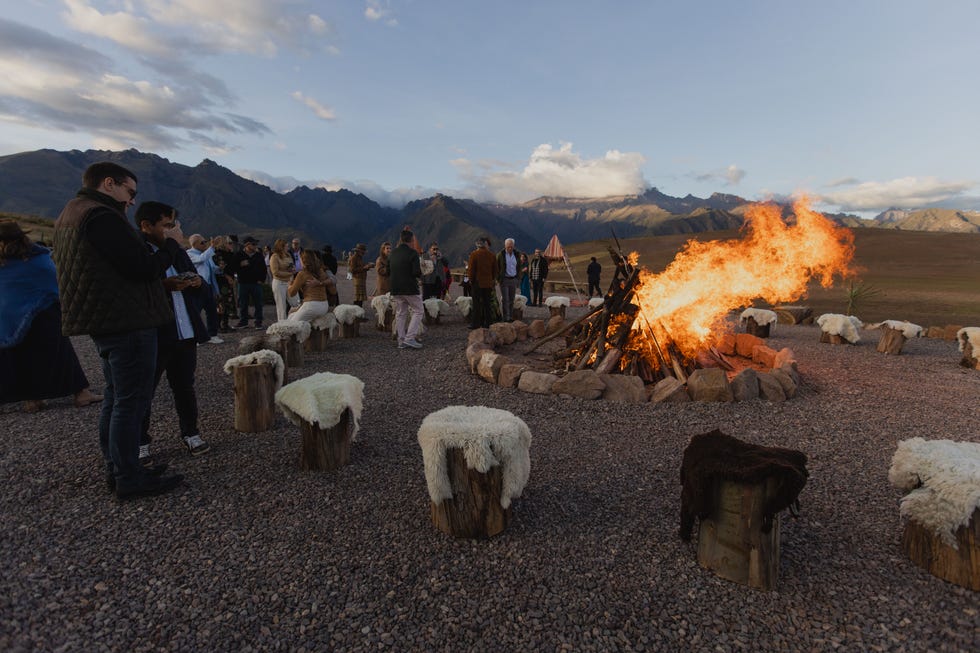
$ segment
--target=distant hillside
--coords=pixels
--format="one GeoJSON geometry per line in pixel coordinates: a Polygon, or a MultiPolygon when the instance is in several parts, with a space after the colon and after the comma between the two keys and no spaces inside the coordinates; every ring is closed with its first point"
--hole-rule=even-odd
{"type": "Polygon", "coordinates": [[[902,230],[940,232],[969,233],[980,233],[980,211],[962,211],[951,209],[929,208],[911,211],[907,210],[892,209],[884,212],[875,217],[874,221],[877,226],[902,230]]]}
{"type": "Polygon", "coordinates": [[[320,188],[310,189],[304,185],[287,192],[285,196],[316,218],[318,232],[323,235],[323,239],[347,249],[359,242],[367,242],[402,221],[402,212],[394,209],[383,207],[361,194],[356,194],[345,189],[330,191],[320,188]]]}

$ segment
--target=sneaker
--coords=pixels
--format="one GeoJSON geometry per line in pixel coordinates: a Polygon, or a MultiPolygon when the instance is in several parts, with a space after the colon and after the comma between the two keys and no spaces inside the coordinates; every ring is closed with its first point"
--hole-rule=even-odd
{"type": "Polygon", "coordinates": [[[138,460],[139,464],[144,467],[150,467],[154,465],[149,443],[144,445],[140,445],[138,460]]]}
{"type": "Polygon", "coordinates": [[[235,324],[233,328],[236,329],[244,329],[248,328],[248,323],[246,322],[239,322],[235,324]]]}
{"type": "Polygon", "coordinates": [[[403,344],[408,347],[415,349],[420,349],[424,346],[421,343],[414,339],[406,339],[403,344]]]}
{"type": "Polygon", "coordinates": [[[400,349],[405,349],[406,347],[406,346],[404,342],[400,342],[397,344],[397,348],[400,349]]]}
{"type": "Polygon", "coordinates": [[[224,340],[216,335],[217,336],[213,336],[206,342],[209,344],[220,344],[224,343],[224,340]]]}
{"type": "Polygon", "coordinates": [[[210,447],[201,437],[198,433],[191,436],[187,436],[183,438],[186,446],[191,454],[195,456],[203,454],[209,451],[210,447]]]}
{"type": "Polygon", "coordinates": [[[184,480],[181,474],[170,476],[156,476],[144,475],[135,481],[131,481],[124,484],[116,483],[115,492],[117,499],[121,501],[136,498],[161,494],[176,488],[184,480]]]}

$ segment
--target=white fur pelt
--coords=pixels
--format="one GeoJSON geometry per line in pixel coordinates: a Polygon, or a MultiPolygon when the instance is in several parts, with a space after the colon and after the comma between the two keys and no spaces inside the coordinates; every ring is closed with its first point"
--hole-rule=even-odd
{"type": "Polygon", "coordinates": [[[356,440],[363,404],[363,395],[364,383],[359,379],[350,375],[321,372],[293,382],[280,389],[275,396],[276,404],[291,422],[298,425],[300,419],[323,428],[331,428],[339,422],[344,410],[349,408],[353,419],[352,440],[356,440]]]}
{"type": "Polygon", "coordinates": [[[436,318],[443,314],[449,313],[450,305],[440,298],[430,298],[423,301],[425,313],[431,318],[436,318]]]}
{"type": "Polygon", "coordinates": [[[297,342],[302,343],[308,339],[311,331],[311,326],[309,322],[302,320],[286,320],[273,323],[266,330],[267,335],[285,338],[295,337],[297,342]]]}
{"type": "Polygon", "coordinates": [[[226,374],[232,374],[234,369],[240,366],[258,364],[268,364],[273,367],[276,378],[276,390],[278,391],[282,386],[285,366],[282,358],[277,352],[267,349],[263,349],[251,353],[242,355],[228,359],[224,365],[223,369],[226,374]]]}
{"type": "Polygon", "coordinates": [[[461,296],[455,299],[455,305],[464,318],[468,317],[472,309],[472,305],[473,297],[461,296]]]}
{"type": "Polygon", "coordinates": [[[878,329],[885,327],[901,331],[905,338],[909,339],[922,336],[923,331],[923,327],[906,321],[886,320],[879,323],[867,325],[867,329],[871,330],[878,329]]]}
{"type": "Polygon", "coordinates": [[[339,326],[336,316],[331,312],[327,313],[314,319],[310,323],[312,329],[321,330],[327,330],[331,338],[335,337],[336,332],[339,326]]]}
{"type": "Polygon", "coordinates": [[[529,478],[530,468],[529,452],[531,433],[525,422],[508,411],[482,406],[450,406],[427,415],[418,430],[418,441],[422,449],[427,485],[431,500],[437,504],[453,496],[448,475],[446,449],[457,448],[462,450],[468,467],[482,473],[497,465],[502,466],[502,486],[500,504],[505,509],[509,507],[512,499],[520,496],[529,478]]]}
{"type": "Polygon", "coordinates": [[[336,318],[340,323],[350,325],[354,323],[357,319],[363,318],[365,313],[362,307],[354,305],[341,304],[334,308],[334,314],[336,318]]]}
{"type": "Polygon", "coordinates": [[[959,345],[959,351],[963,352],[965,343],[969,341],[974,350],[975,353],[980,351],[980,327],[967,327],[960,329],[957,333],[957,338],[959,345]]]}
{"type": "Polygon", "coordinates": [[[514,296],[513,308],[521,310],[525,308],[528,302],[528,297],[518,294],[514,296]]]}
{"type": "Polygon", "coordinates": [[[566,307],[570,306],[570,298],[563,296],[551,296],[545,299],[545,305],[550,308],[555,308],[563,306],[566,307]]]}
{"type": "Polygon", "coordinates": [[[379,327],[383,327],[387,310],[391,303],[391,297],[390,293],[379,295],[372,298],[371,305],[374,310],[375,311],[379,327]]]}
{"type": "Polygon", "coordinates": [[[860,341],[859,329],[861,329],[863,324],[860,319],[855,316],[848,316],[840,314],[823,314],[815,320],[821,328],[823,332],[832,335],[838,335],[850,343],[854,344],[860,341]]]}
{"type": "Polygon", "coordinates": [[[777,322],[777,316],[775,312],[766,309],[748,308],[740,314],[740,322],[746,322],[751,317],[760,326],[767,324],[773,325],[769,328],[774,331],[774,327],[777,322]]]}
{"type": "Polygon", "coordinates": [[[591,308],[595,308],[599,307],[603,305],[605,301],[605,297],[594,297],[589,299],[588,306],[591,308]]]}
{"type": "Polygon", "coordinates": [[[918,437],[899,442],[889,470],[889,481],[896,487],[910,492],[902,498],[900,511],[902,515],[931,530],[946,543],[956,549],[955,531],[968,523],[975,510],[980,507],[980,443],[935,440],[929,441],[918,437]]]}

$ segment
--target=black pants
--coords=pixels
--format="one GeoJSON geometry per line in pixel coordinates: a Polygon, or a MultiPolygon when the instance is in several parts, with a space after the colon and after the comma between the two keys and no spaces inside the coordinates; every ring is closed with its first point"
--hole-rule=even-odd
{"type": "MultiPolygon", "coordinates": [[[[164,372],[167,374],[167,379],[173,395],[175,409],[177,413],[181,436],[186,437],[199,434],[198,425],[198,407],[194,385],[195,380],[197,343],[194,339],[181,340],[160,338],[158,342],[157,359],[154,381],[154,394],[164,372]]],[[[150,409],[148,409],[144,417],[142,425],[141,445],[149,444],[150,409]]]]}
{"type": "Polygon", "coordinates": [[[489,328],[492,316],[491,295],[493,288],[486,288],[472,287],[473,299],[471,314],[471,326],[474,328],[489,328]]]}
{"type": "Polygon", "coordinates": [[[594,291],[597,296],[602,296],[602,291],[600,290],[599,283],[600,283],[598,279],[588,279],[588,291],[589,297],[592,297],[594,291]]]}
{"type": "Polygon", "coordinates": [[[423,295],[423,301],[430,298],[441,298],[443,295],[443,284],[438,281],[434,283],[422,283],[423,295]]]}
{"type": "Polygon", "coordinates": [[[532,293],[531,304],[537,306],[543,305],[543,287],[545,282],[543,279],[539,280],[532,280],[531,282],[532,286],[532,293]]]}

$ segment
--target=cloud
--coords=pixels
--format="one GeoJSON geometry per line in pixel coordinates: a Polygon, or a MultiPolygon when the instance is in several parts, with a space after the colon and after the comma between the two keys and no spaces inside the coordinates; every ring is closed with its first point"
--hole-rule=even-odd
{"type": "Polygon", "coordinates": [[[727,186],[734,186],[739,184],[747,173],[733,164],[722,170],[717,170],[709,172],[692,174],[693,178],[700,182],[720,182],[727,186]]]}
{"type": "Polygon", "coordinates": [[[336,120],[336,114],[330,107],[323,105],[316,100],[306,96],[301,91],[295,91],[290,96],[310,108],[317,117],[323,120],[330,121],[336,120]]]}
{"type": "Polygon", "coordinates": [[[936,204],[959,196],[977,185],[973,182],[958,182],[942,181],[934,177],[905,177],[883,182],[867,182],[859,183],[850,188],[836,192],[824,193],[819,197],[822,202],[838,206],[844,211],[879,211],[891,208],[900,208],[913,209],[936,204]]]}
{"type": "Polygon", "coordinates": [[[824,185],[829,188],[837,187],[850,186],[860,183],[859,179],[852,177],[845,177],[833,180],[824,185]]]}
{"type": "Polygon", "coordinates": [[[496,161],[473,161],[463,158],[451,161],[465,185],[464,193],[479,200],[491,200],[506,203],[519,203],[542,196],[581,197],[598,197],[641,193],[647,186],[640,168],[646,160],[641,154],[609,150],[601,157],[593,159],[584,158],[573,150],[573,143],[563,141],[557,150],[548,143],[537,146],[526,163],[511,165],[496,161]]]}
{"type": "Polygon", "coordinates": [[[367,19],[371,21],[384,21],[386,25],[394,27],[398,24],[396,19],[392,15],[389,3],[378,0],[367,0],[364,14],[367,19]]]}

